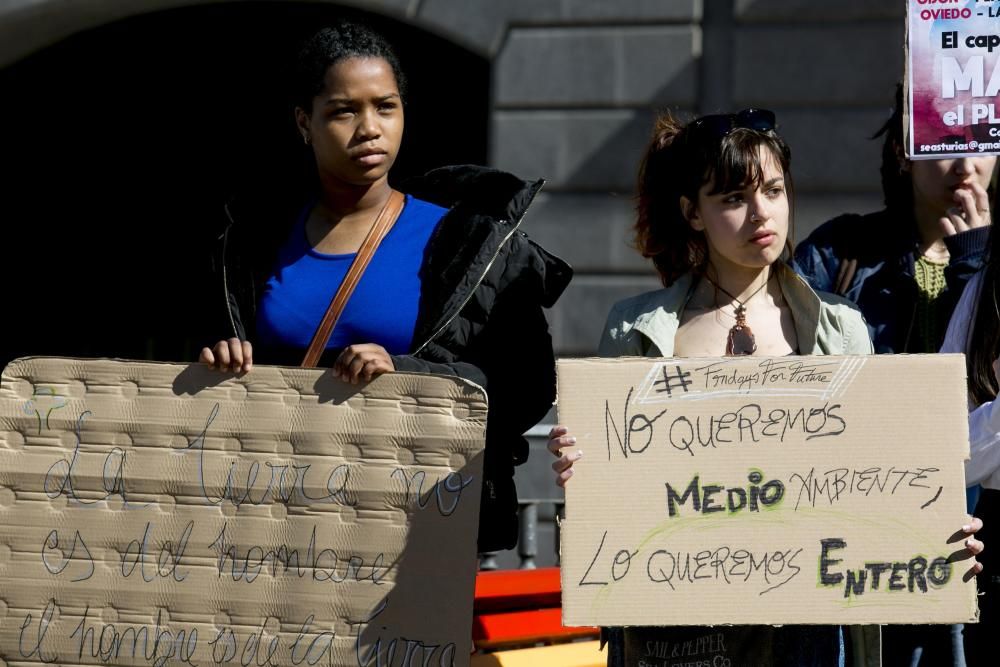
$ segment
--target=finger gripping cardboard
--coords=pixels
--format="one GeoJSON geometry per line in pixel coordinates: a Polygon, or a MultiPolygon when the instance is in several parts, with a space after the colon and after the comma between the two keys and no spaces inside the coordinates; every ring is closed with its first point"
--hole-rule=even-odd
{"type": "Polygon", "coordinates": [[[475,544],[487,404],[482,388],[458,378],[392,373],[357,387],[340,382],[327,371],[259,366],[242,377],[216,373],[195,365],[29,357],[10,363],[0,380],[0,664],[127,665],[300,665],[467,664],[470,651],[472,597],[477,560],[475,544]]]}

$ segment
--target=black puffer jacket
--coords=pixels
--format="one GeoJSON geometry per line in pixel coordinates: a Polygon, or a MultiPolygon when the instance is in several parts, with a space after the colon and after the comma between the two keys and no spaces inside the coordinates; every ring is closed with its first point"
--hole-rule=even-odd
{"type": "MultiPolygon", "coordinates": [[[[404,192],[449,209],[430,240],[421,269],[422,288],[412,346],[409,354],[392,356],[396,370],[461,376],[484,386],[490,399],[479,536],[480,552],[513,547],[517,538],[517,501],[513,481],[513,467],[527,460],[528,446],[522,434],[544,416],[555,398],[554,355],[543,309],[553,305],[567,285],[573,272],[565,262],[545,251],[517,228],[543,182],[527,182],[501,171],[471,166],[439,168],[404,185],[404,192]]],[[[221,234],[214,264],[226,302],[226,319],[219,323],[220,336],[254,341],[257,299],[276,262],[277,252],[288,237],[299,207],[231,205],[227,206],[227,226],[221,234]]],[[[299,364],[304,350],[256,350],[254,359],[261,363],[299,364]]],[[[330,366],[339,351],[327,351],[319,365],[330,366]]]]}

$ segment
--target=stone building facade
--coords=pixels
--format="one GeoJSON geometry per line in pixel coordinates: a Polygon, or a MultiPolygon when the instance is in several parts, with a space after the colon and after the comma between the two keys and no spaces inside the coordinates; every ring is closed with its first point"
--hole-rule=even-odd
{"type": "MultiPolygon", "coordinates": [[[[854,0],[832,3],[803,0],[345,0],[342,4],[386,16],[438,34],[489,60],[491,69],[488,161],[495,166],[548,181],[545,193],[526,221],[526,230],[575,266],[577,279],[551,316],[559,353],[579,355],[592,352],[608,305],[617,298],[657,285],[646,264],[627,245],[636,166],[656,108],[702,113],[759,105],[776,110],[781,128],[792,146],[797,200],[796,232],[799,237],[835,212],[872,209],[878,205],[877,143],[866,139],[886,117],[894,83],[902,74],[903,3],[854,0]]],[[[0,67],[77,32],[143,13],[210,2],[203,0],[10,0],[0,3],[0,67]]]]}

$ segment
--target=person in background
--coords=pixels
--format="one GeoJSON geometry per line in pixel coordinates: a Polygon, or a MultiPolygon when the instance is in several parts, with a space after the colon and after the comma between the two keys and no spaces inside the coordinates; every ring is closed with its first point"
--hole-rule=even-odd
{"type": "MultiPolygon", "coordinates": [[[[937,160],[907,160],[904,150],[904,98],[901,84],[896,90],[894,112],[875,137],[884,137],[880,170],[885,209],[865,215],[846,214],[824,223],[795,248],[794,266],[814,289],[836,293],[857,304],[866,320],[876,353],[933,353],[939,350],[954,307],[967,281],[982,265],[991,219],[988,190],[996,171],[997,159],[992,156],[937,160]]],[[[884,626],[882,636],[886,665],[964,666],[962,626],[898,626],[884,626]]],[[[969,492],[969,509],[976,507],[976,489],[969,492]]]]}
{"type": "MultiPolygon", "coordinates": [[[[964,353],[966,357],[969,397],[970,460],[966,464],[966,482],[970,485],[980,484],[983,488],[975,511],[987,524],[981,532],[984,542],[990,538],[1000,518],[1000,402],[996,399],[1000,386],[1000,236],[993,229],[991,233],[984,268],[969,280],[954,311],[940,351],[944,353],[964,353]]],[[[987,573],[979,578],[979,623],[966,625],[964,639],[965,657],[968,667],[985,667],[994,665],[997,660],[997,638],[1000,634],[1000,571],[993,552],[986,552],[982,559],[987,573]]],[[[994,198],[994,211],[1000,203],[994,198]]]]}
{"type": "MultiPolygon", "coordinates": [[[[552,306],[571,279],[571,267],[533,242],[518,228],[540,185],[500,171],[471,166],[439,168],[410,183],[403,208],[373,256],[336,325],[319,363],[347,383],[367,382],[384,373],[400,371],[453,375],[471,380],[487,389],[489,404],[479,536],[480,552],[513,547],[517,538],[517,501],[512,468],[526,460],[528,449],[522,434],[544,416],[555,398],[554,356],[543,308],[552,306]]],[[[221,322],[217,342],[202,349],[200,362],[227,372],[251,372],[254,362],[298,365],[361,245],[393,193],[388,177],[400,147],[404,126],[405,78],[395,53],[382,36],[359,24],[345,23],[319,31],[302,46],[294,79],[299,139],[313,152],[317,187],[307,200],[272,205],[266,196],[229,204],[216,256],[221,322]]]]}
{"type": "Polygon", "coordinates": [[[968,278],[981,268],[991,218],[987,191],[997,168],[995,156],[940,160],[907,160],[904,154],[902,86],[897,89],[893,114],[876,135],[883,137],[881,176],[885,209],[865,215],[844,214],[820,226],[795,248],[794,266],[814,289],[840,294],[858,305],[867,322],[876,353],[935,353],[941,344],[952,310],[968,278]]]}
{"type": "MultiPolygon", "coordinates": [[[[599,347],[600,356],[711,357],[726,355],[869,354],[872,346],[858,310],[839,298],[815,292],[785,264],[791,207],[790,150],[775,130],[775,114],[762,109],[747,109],[735,114],[703,116],[686,124],[669,115],[659,118],[640,168],[636,230],[637,247],[655,265],[665,288],[620,301],[610,311],[599,347]]],[[[839,626],[719,626],[710,631],[722,634],[719,657],[729,664],[763,664],[781,666],[843,666],[846,646],[839,626]]],[[[709,631],[698,627],[630,627],[605,629],[609,667],[635,666],[657,662],[645,649],[661,641],[680,645],[709,631]]],[[[548,446],[557,459],[553,465],[558,486],[566,484],[574,473],[573,464],[581,458],[571,424],[553,427],[548,446]]]]}

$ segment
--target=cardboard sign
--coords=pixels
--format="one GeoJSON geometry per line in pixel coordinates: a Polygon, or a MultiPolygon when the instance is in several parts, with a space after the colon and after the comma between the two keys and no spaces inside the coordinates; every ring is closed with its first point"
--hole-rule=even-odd
{"type": "Polygon", "coordinates": [[[963,460],[969,456],[964,357],[960,355],[888,356],[830,357],[563,360],[558,363],[559,422],[567,426],[584,454],[566,488],[566,516],[561,533],[563,621],[567,625],[646,625],[944,623],[975,621],[977,614],[975,580],[962,581],[972,562],[965,554],[961,526],[967,523],[963,460]]]}
{"type": "Polygon", "coordinates": [[[95,360],[32,358],[11,362],[0,383],[0,664],[317,666],[469,663],[480,479],[487,407],[482,388],[461,379],[397,373],[387,374],[366,385],[344,384],[326,371],[259,366],[243,377],[213,373],[199,366],[95,360]]]}
{"type": "Polygon", "coordinates": [[[909,119],[906,150],[910,159],[929,159],[1000,154],[1000,31],[1000,3],[989,0],[908,0],[906,76],[909,119]]]}

